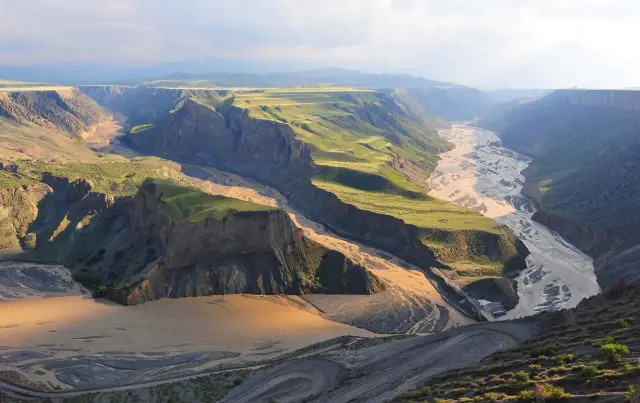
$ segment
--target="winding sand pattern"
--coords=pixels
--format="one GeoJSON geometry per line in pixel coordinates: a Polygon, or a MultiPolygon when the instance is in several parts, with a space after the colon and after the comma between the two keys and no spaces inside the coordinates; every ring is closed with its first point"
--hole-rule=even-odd
{"type": "Polygon", "coordinates": [[[514,347],[533,334],[533,327],[526,322],[516,323],[499,322],[461,327],[434,334],[402,340],[370,347],[358,348],[355,342],[352,349],[336,350],[307,359],[294,361],[262,372],[230,391],[222,403],[266,403],[272,401],[290,403],[303,401],[335,403],[358,402],[376,403],[389,401],[398,395],[419,386],[427,379],[443,371],[467,366],[494,352],[514,347]]]}
{"type": "Polygon", "coordinates": [[[235,295],[159,300],[136,306],[122,306],[105,300],[93,299],[78,295],[73,291],[46,298],[30,297],[0,302],[0,376],[8,380],[23,379],[26,384],[43,390],[94,387],[159,379],[168,375],[178,376],[209,369],[222,364],[246,364],[276,357],[288,352],[322,341],[345,335],[373,337],[371,332],[324,319],[313,306],[300,297],[286,296],[235,295]]]}
{"type": "Polygon", "coordinates": [[[431,195],[471,208],[510,227],[529,249],[531,254],[527,259],[527,268],[518,278],[519,304],[503,318],[523,317],[541,311],[573,307],[584,298],[597,294],[600,290],[595,277],[592,259],[572,246],[559,235],[531,219],[535,209],[534,204],[520,193],[525,179],[520,172],[528,166],[530,160],[513,151],[499,146],[500,140],[496,133],[462,124],[438,131],[441,136],[455,145],[454,150],[441,154],[441,160],[429,182],[431,195]]]}
{"type": "Polygon", "coordinates": [[[324,316],[330,319],[367,329],[378,333],[429,333],[476,322],[461,313],[447,302],[419,268],[385,252],[338,236],[322,225],[311,220],[290,206],[284,196],[274,189],[236,175],[211,168],[194,167],[185,165],[182,170],[197,184],[210,193],[219,194],[266,205],[277,206],[286,211],[297,226],[304,229],[306,236],[326,247],[340,252],[362,265],[382,279],[387,284],[387,291],[372,296],[354,295],[304,295],[306,299],[322,310],[324,316]]]}

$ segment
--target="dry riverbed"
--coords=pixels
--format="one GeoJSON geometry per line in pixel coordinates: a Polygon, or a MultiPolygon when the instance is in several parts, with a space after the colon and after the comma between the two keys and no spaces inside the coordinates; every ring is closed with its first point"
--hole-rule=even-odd
{"type": "Polygon", "coordinates": [[[525,179],[520,172],[529,165],[529,159],[501,146],[499,137],[493,132],[457,123],[449,129],[442,129],[439,135],[455,145],[454,150],[441,154],[441,160],[430,180],[431,195],[471,208],[508,226],[526,245],[532,254],[527,259],[527,269],[517,278],[520,301],[514,309],[508,312],[505,318],[522,317],[546,310],[575,307],[581,299],[597,294],[600,290],[595,277],[592,259],[571,245],[559,235],[531,219],[535,209],[534,204],[520,193],[525,179]]]}
{"type": "Polygon", "coordinates": [[[11,289],[22,288],[21,295],[14,291],[11,298],[0,302],[0,372],[5,379],[21,382],[44,389],[84,388],[141,381],[205,370],[221,364],[246,364],[276,357],[311,344],[344,335],[366,337],[375,336],[371,332],[328,320],[319,315],[318,310],[300,297],[240,295],[218,296],[154,301],[138,306],[122,306],[103,300],[89,298],[64,276],[60,276],[61,266],[28,265],[5,262],[0,269],[0,274],[12,271],[12,267],[33,269],[25,275],[0,277],[0,284],[11,284],[11,289]],[[43,287],[42,276],[49,271],[50,275],[43,287]],[[36,274],[34,280],[28,274],[36,274]]]}

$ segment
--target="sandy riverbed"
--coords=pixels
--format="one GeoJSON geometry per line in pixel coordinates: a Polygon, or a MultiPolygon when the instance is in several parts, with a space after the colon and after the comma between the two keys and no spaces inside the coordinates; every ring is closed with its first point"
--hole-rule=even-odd
{"type": "Polygon", "coordinates": [[[510,227],[529,249],[531,254],[527,259],[527,268],[518,278],[518,293],[521,301],[505,318],[527,316],[543,310],[574,307],[581,299],[597,294],[600,290],[595,277],[592,259],[571,245],[559,235],[540,224],[530,219],[536,209],[531,202],[520,194],[525,179],[520,172],[529,165],[529,159],[515,152],[499,146],[499,137],[493,132],[457,123],[450,129],[444,129],[439,132],[441,136],[455,145],[454,150],[441,154],[441,160],[430,180],[431,195],[471,208],[510,227]]]}
{"type": "Polygon", "coordinates": [[[171,372],[180,373],[208,368],[223,363],[243,363],[272,358],[317,342],[344,335],[373,336],[371,332],[324,319],[314,307],[299,297],[285,297],[242,295],[218,296],[154,301],[142,305],[125,307],[103,300],[96,300],[77,295],[61,295],[47,298],[26,298],[0,302],[0,372],[18,374],[32,382],[47,382],[65,388],[71,385],[79,388],[149,379],[171,372]]]}

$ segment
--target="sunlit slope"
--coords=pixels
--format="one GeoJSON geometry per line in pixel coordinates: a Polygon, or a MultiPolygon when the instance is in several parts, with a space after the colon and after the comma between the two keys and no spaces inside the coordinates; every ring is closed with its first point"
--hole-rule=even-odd
{"type": "Polygon", "coordinates": [[[299,140],[313,145],[312,159],[321,168],[312,179],[313,184],[336,195],[345,202],[370,211],[395,216],[413,225],[452,229],[478,229],[494,232],[499,224],[472,211],[426,195],[418,177],[413,181],[403,171],[404,165],[413,164],[423,170],[423,177],[428,176],[437,163],[439,151],[450,146],[438,137],[436,132],[419,120],[412,118],[404,108],[379,92],[363,90],[332,88],[302,88],[298,89],[273,89],[261,91],[240,92],[233,95],[233,104],[249,110],[251,116],[258,119],[273,120],[290,125],[299,140]]]}

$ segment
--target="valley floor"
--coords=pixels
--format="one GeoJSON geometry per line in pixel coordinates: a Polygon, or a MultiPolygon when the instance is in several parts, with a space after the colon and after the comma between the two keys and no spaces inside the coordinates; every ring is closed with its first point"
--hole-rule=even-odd
{"type": "Polygon", "coordinates": [[[339,237],[294,210],[277,191],[232,174],[208,168],[182,166],[187,177],[209,192],[283,208],[308,237],[326,246],[341,252],[365,266],[386,283],[387,291],[373,295],[334,295],[276,296],[234,295],[151,301],[142,305],[124,307],[105,300],[88,298],[87,292],[73,283],[67,270],[61,267],[26,263],[4,262],[0,274],[0,294],[5,301],[0,302],[0,375],[3,380],[42,390],[78,390],[177,378],[222,368],[258,365],[313,344],[345,335],[368,338],[390,333],[422,334],[441,331],[474,322],[448,303],[420,269],[384,252],[339,237]]]}
{"type": "MultiPolygon", "coordinates": [[[[106,300],[87,298],[74,288],[67,292],[34,290],[25,298],[0,301],[0,374],[3,379],[42,389],[89,388],[180,376],[213,368],[222,364],[239,366],[270,359],[315,343],[345,335],[372,337],[372,332],[324,319],[318,310],[302,298],[294,296],[235,295],[159,300],[136,306],[121,306],[106,300]]],[[[59,266],[38,266],[41,271],[58,270],[59,266]]],[[[8,271],[13,263],[3,263],[3,271],[8,271]]]]}
{"type": "Polygon", "coordinates": [[[441,155],[441,160],[430,180],[431,195],[473,209],[510,227],[519,239],[523,241],[531,253],[527,260],[527,268],[518,278],[519,304],[504,317],[506,318],[520,317],[551,309],[575,307],[583,298],[595,295],[600,291],[594,272],[592,259],[578,250],[556,233],[531,219],[535,209],[533,203],[519,193],[525,180],[520,172],[528,166],[529,159],[501,146],[499,137],[493,132],[458,123],[450,129],[441,129],[440,135],[455,145],[454,149],[441,155]]]}

